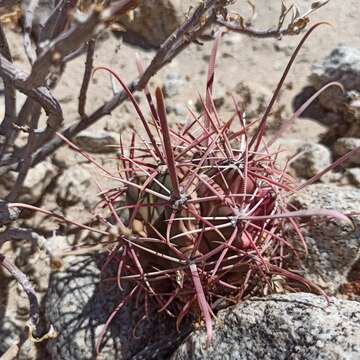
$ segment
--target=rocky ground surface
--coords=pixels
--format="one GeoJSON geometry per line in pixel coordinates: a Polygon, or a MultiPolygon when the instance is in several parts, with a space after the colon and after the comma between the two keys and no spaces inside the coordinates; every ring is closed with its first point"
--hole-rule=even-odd
{"type": "MultiPolygon", "coordinates": [[[[359,230],[353,231],[340,223],[310,224],[305,237],[310,254],[302,269],[305,274],[341,300],[332,298],[329,308],[324,304],[324,298],[305,294],[277,295],[265,300],[248,301],[220,314],[212,347],[204,350],[205,335],[199,331],[191,335],[175,353],[173,359],[227,358],[263,359],[356,359],[360,352],[356,339],[360,338],[359,302],[360,298],[359,225],[359,230]]],[[[269,131],[273,133],[308,97],[329,81],[340,81],[345,89],[344,95],[338,91],[325,92],[275,143],[274,148],[283,150],[278,159],[283,163],[290,158],[289,169],[302,183],[348,151],[360,145],[360,22],[357,0],[348,0],[343,5],[333,0],[313,15],[312,21],[329,21],[333,27],[322,26],[312,34],[300,53],[277,102],[269,131]]],[[[44,317],[53,323],[59,334],[58,339],[32,346],[21,356],[25,359],[94,359],[96,337],[106,316],[116,300],[99,295],[98,270],[93,254],[97,250],[90,246],[99,240],[90,234],[73,233],[66,237],[57,235],[58,222],[25,212],[25,225],[35,228],[50,239],[49,244],[62,261],[56,269],[50,266],[48,257],[31,244],[4,244],[1,251],[29,276],[42,300],[44,317]],[[77,245],[85,243],[90,247],[84,248],[77,245]]],[[[262,113],[299,39],[295,36],[281,39],[253,39],[240,34],[228,33],[224,37],[219,50],[216,72],[215,101],[223,117],[228,119],[233,108],[231,95],[240,100],[249,119],[262,113]]],[[[97,181],[103,189],[111,185],[111,181],[102,177],[79,155],[63,146],[50,159],[31,170],[23,188],[20,200],[56,211],[82,222],[92,220],[99,190],[97,181]]],[[[142,47],[125,43],[119,33],[106,33],[96,47],[95,66],[109,66],[130,82],[137,74],[135,58],[137,52],[147,64],[155,53],[154,49],[185,16],[186,8],[195,2],[168,0],[174,7],[161,9],[162,17],[150,11],[155,2],[150,0],[144,10],[145,17],[156,25],[136,19],[125,39],[142,47]]],[[[211,41],[205,41],[203,45],[192,44],[151,80],[150,86],[162,85],[171,122],[185,122],[188,106],[196,110],[199,106],[198,94],[204,94],[211,41]]],[[[130,359],[168,358],[187,333],[178,333],[164,321],[160,323],[147,323],[138,338],[131,336],[131,308],[126,308],[113,324],[101,357],[105,359],[130,359]],[[160,329],[161,341],[150,333],[153,327],[160,329]]],[[[323,177],[293,199],[296,205],[303,208],[316,207],[334,208],[345,212],[360,211],[360,155],[323,177]]],[[[75,139],[77,144],[94,155],[103,164],[116,171],[116,164],[112,158],[114,148],[119,142],[119,133],[125,134],[129,126],[136,127],[138,121],[130,104],[126,103],[75,139]]],[[[25,295],[9,275],[0,268],[0,355],[22,334],[28,315],[28,304],[25,295]]],[[[54,91],[64,110],[66,125],[78,120],[77,100],[83,74],[85,57],[80,56],[68,64],[61,81],[54,91]]],[[[112,95],[112,87],[108,74],[98,73],[91,81],[88,97],[87,112],[93,111],[112,95]]],[[[278,17],[281,1],[256,0],[258,14],[253,26],[266,30],[278,17]]],[[[21,36],[16,28],[6,31],[15,63],[26,71],[29,67],[21,45],[21,36]]],[[[0,177],[0,200],[15,181],[12,173],[0,177]]],[[[241,0],[235,8],[245,16],[251,16],[251,6],[241,0]]],[[[309,8],[310,0],[297,1],[301,9],[309,8]]],[[[142,108],[146,108],[144,96],[139,94],[137,98],[142,108]]],[[[24,96],[17,94],[18,105],[24,103],[24,96]]],[[[5,112],[1,100],[0,117],[5,112]]]]}

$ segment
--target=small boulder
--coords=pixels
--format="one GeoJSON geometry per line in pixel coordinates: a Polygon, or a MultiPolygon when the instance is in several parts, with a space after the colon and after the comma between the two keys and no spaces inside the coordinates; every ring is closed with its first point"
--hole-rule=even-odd
{"type": "Polygon", "coordinates": [[[162,88],[163,90],[164,96],[168,97],[172,97],[178,95],[181,90],[181,88],[184,84],[184,81],[180,74],[171,72],[165,76],[164,84],[162,88]]]}
{"type": "MultiPolygon", "coordinates": [[[[55,166],[49,161],[44,161],[31,168],[28,172],[19,194],[19,201],[33,204],[37,202],[45,192],[47,188],[50,184],[57,172],[56,166],[55,166]]],[[[3,191],[9,192],[14,185],[18,174],[15,172],[8,172],[0,177],[0,184],[4,187],[3,191]]]]}
{"type": "MultiPolygon", "coordinates": [[[[85,204],[88,202],[88,198],[90,194],[87,191],[92,183],[91,175],[84,169],[79,165],[78,166],[69,168],[57,179],[58,186],[56,187],[57,201],[59,205],[73,205],[82,200],[85,204]],[[88,193],[85,198],[83,195],[88,193]]],[[[96,197],[96,193],[94,197],[96,197]]]]}
{"type": "Polygon", "coordinates": [[[307,143],[298,148],[298,155],[291,164],[291,166],[295,171],[297,176],[305,179],[309,179],[317,174],[322,170],[331,164],[331,153],[329,149],[325,146],[320,144],[314,143],[307,143]]]}
{"type": "MultiPolygon", "coordinates": [[[[360,216],[353,216],[353,223],[323,217],[309,221],[303,228],[303,235],[308,248],[309,253],[301,265],[304,277],[317,283],[323,287],[330,294],[334,294],[341,285],[346,283],[348,274],[353,266],[359,258],[360,240],[360,216]]],[[[360,189],[348,186],[338,186],[327,184],[315,184],[307,187],[295,195],[291,199],[291,203],[300,209],[327,209],[336,210],[342,213],[346,214],[360,211],[360,189]]]]}
{"type": "Polygon", "coordinates": [[[270,91],[260,84],[253,82],[246,82],[248,83],[238,82],[234,88],[236,101],[238,99],[241,110],[245,112],[248,118],[253,118],[263,114],[268,104],[268,102],[271,97],[270,91]]]}
{"type": "MultiPolygon", "coordinates": [[[[338,139],[335,143],[333,147],[334,154],[336,157],[340,157],[353,150],[359,147],[360,147],[360,138],[350,137],[343,137],[338,139]]],[[[360,165],[360,148],[358,154],[353,155],[346,163],[351,166],[352,165],[360,165]]]]}
{"type": "Polygon", "coordinates": [[[79,147],[83,150],[87,152],[94,153],[105,153],[114,152],[116,149],[116,145],[119,145],[119,135],[115,133],[110,132],[98,131],[97,132],[93,131],[84,131],[75,137],[74,142],[79,147]]]}
{"type": "MultiPolygon", "coordinates": [[[[310,80],[313,86],[317,89],[332,81],[338,81],[343,85],[346,91],[356,90],[360,90],[360,49],[351,47],[339,46],[332,51],[321,63],[314,65],[310,80]]],[[[339,89],[333,88],[326,91],[319,97],[322,106],[331,111],[337,112],[342,111],[344,106],[346,97],[339,89]]]]}
{"type": "Polygon", "coordinates": [[[214,327],[214,334],[211,344],[207,346],[206,332],[202,330],[195,331],[177,350],[170,360],[190,360],[210,359],[215,360],[248,359],[283,360],[291,359],[336,360],[360,359],[360,304],[354,301],[342,300],[331,298],[329,306],[323,297],[305,293],[292,293],[294,294],[274,295],[264,298],[253,298],[233,307],[222,311],[218,314],[216,323],[214,327]]]}
{"type": "Polygon", "coordinates": [[[159,47],[175,29],[185,21],[187,13],[193,7],[193,1],[185,0],[140,0],[139,5],[133,12],[133,16],[122,16],[119,20],[126,30],[125,37],[126,38],[131,41],[146,47],[159,47]]]}
{"type": "Polygon", "coordinates": [[[348,180],[349,184],[350,184],[359,188],[360,188],[360,168],[352,168],[346,170],[345,175],[348,180]]]}

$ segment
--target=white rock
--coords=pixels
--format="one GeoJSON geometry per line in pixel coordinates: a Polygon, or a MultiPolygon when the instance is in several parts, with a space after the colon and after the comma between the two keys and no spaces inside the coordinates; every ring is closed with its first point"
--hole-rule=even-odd
{"type": "Polygon", "coordinates": [[[83,150],[87,152],[96,153],[107,153],[116,151],[116,147],[119,143],[119,136],[117,133],[100,131],[97,132],[93,131],[84,131],[75,137],[74,141],[76,145],[77,145],[83,150]]]}
{"type": "Polygon", "coordinates": [[[291,166],[295,171],[297,176],[305,179],[309,179],[317,174],[322,170],[331,164],[331,153],[329,149],[325,146],[320,144],[314,143],[306,143],[298,148],[299,155],[294,160],[291,164],[291,166]]]}

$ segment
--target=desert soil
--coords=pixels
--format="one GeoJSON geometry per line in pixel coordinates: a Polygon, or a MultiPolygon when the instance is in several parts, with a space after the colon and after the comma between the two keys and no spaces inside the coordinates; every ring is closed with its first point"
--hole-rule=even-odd
{"type": "MultiPolygon", "coordinates": [[[[224,98],[220,111],[225,118],[230,114],[232,101],[231,95],[238,96],[236,89],[245,85],[250,87],[254,101],[260,97],[269,99],[300,37],[294,36],[281,39],[255,39],[235,33],[228,33],[224,37],[219,50],[216,71],[215,97],[224,98]]],[[[284,109],[281,114],[284,120],[293,112],[293,99],[307,85],[312,65],[318,63],[338,45],[360,47],[360,21],[359,0],[333,0],[310,17],[312,22],[325,21],[330,22],[331,26],[321,26],[311,36],[302,49],[287,79],[279,101],[275,107],[284,109]]],[[[151,89],[163,84],[174,74],[178,74],[183,81],[176,94],[166,100],[169,107],[176,108],[181,115],[169,114],[172,121],[185,121],[182,112],[186,111],[186,106],[195,106],[199,94],[204,94],[207,67],[212,41],[205,41],[203,45],[192,44],[171,63],[153,77],[150,83],[151,89]]],[[[131,81],[137,76],[135,54],[139,54],[147,64],[155,54],[155,50],[145,50],[122,42],[120,37],[107,32],[104,40],[98,42],[94,66],[108,66],[126,80],[131,81]]],[[[80,56],[67,65],[61,81],[53,92],[63,107],[66,126],[79,120],[77,109],[77,100],[84,70],[85,56],[80,56]]],[[[130,104],[126,103],[95,124],[90,130],[95,132],[103,130],[126,134],[129,124],[139,127],[139,122],[130,104]]],[[[100,72],[92,79],[88,95],[87,112],[91,113],[112,96],[111,83],[107,74],[100,72]]],[[[317,142],[325,129],[324,125],[309,118],[302,118],[297,120],[285,137],[317,142]]],[[[280,12],[280,0],[255,0],[258,16],[253,24],[260,29],[266,29],[276,23],[280,12]]],[[[6,296],[5,287],[0,291],[0,302],[8,302],[7,316],[19,317],[19,306],[23,306],[24,299],[21,298],[15,284],[0,270],[0,284],[12,284],[10,290],[11,298],[6,296]]],[[[30,70],[23,50],[21,35],[14,29],[7,32],[15,63],[25,71],[30,70]]],[[[74,167],[88,171],[88,167],[78,156],[64,146],[52,157],[56,163],[63,162],[66,168],[74,167]]],[[[48,273],[45,259],[34,259],[30,275],[42,294],[46,289],[46,280],[48,273]]],[[[50,186],[38,204],[46,208],[61,210],[54,197],[58,184],[54,181],[54,186],[50,186]]],[[[85,204],[79,203],[66,210],[67,215],[81,221],[89,219],[85,204]]],[[[233,8],[250,17],[251,10],[246,1],[242,0],[233,8]]],[[[36,217],[27,223],[44,230],[52,230],[51,224],[46,225],[36,217]]],[[[11,256],[28,256],[27,252],[9,246],[7,250],[11,256]]],[[[97,188],[94,182],[88,189],[91,200],[95,205],[97,188]]],[[[303,10],[309,7],[312,1],[296,1],[303,10]]],[[[104,162],[114,165],[110,155],[100,157],[104,162]]],[[[139,95],[141,106],[146,107],[143,96],[139,95]]],[[[3,101],[0,105],[0,117],[4,112],[3,101]]],[[[20,267],[26,265],[25,261],[17,260],[20,267]]],[[[91,172],[92,177],[99,179],[95,174],[91,172]]],[[[57,177],[62,169],[53,175],[57,177]]],[[[104,187],[109,185],[105,180],[104,187]]]]}

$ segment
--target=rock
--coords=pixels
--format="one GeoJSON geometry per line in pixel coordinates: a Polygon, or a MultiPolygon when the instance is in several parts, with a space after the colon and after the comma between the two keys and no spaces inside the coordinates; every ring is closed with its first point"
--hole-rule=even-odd
{"type": "Polygon", "coordinates": [[[245,84],[243,82],[239,82],[235,87],[234,90],[237,95],[236,100],[238,100],[241,108],[246,113],[249,118],[253,118],[258,116],[264,112],[266,108],[268,102],[272,94],[260,84],[249,82],[245,84]]]}
{"type": "Polygon", "coordinates": [[[186,116],[187,114],[187,109],[181,104],[177,104],[173,105],[166,105],[166,109],[167,113],[172,113],[177,116],[180,116],[177,119],[178,122],[182,123],[182,122],[181,118],[186,116]]]}
{"type": "Polygon", "coordinates": [[[349,124],[349,127],[345,136],[352,137],[356,137],[360,138],[360,91],[351,91],[349,99],[350,97],[349,103],[346,108],[346,112],[345,115],[346,119],[349,124]]]}
{"type": "Polygon", "coordinates": [[[353,168],[351,169],[347,169],[345,173],[345,175],[347,178],[349,182],[349,184],[360,188],[360,168],[353,168]]]}
{"type": "Polygon", "coordinates": [[[125,16],[121,17],[119,21],[126,29],[125,37],[132,42],[148,47],[159,47],[176,28],[185,21],[189,9],[194,5],[192,0],[140,0],[140,5],[133,11],[133,17],[125,16]]]}
{"type": "Polygon", "coordinates": [[[305,145],[307,142],[303,140],[298,139],[294,139],[282,137],[278,139],[277,139],[271,147],[271,151],[278,151],[277,164],[278,167],[282,169],[286,164],[288,160],[298,153],[299,151],[298,149],[305,145]]]}
{"type": "MultiPolygon", "coordinates": [[[[360,216],[354,216],[353,221],[356,229],[349,223],[335,219],[320,221],[309,221],[306,227],[303,227],[303,234],[308,248],[309,254],[304,260],[301,266],[304,273],[304,277],[315,282],[324,287],[327,292],[331,294],[335,293],[340,285],[346,282],[347,275],[359,257],[360,239],[360,216]]],[[[311,185],[292,197],[291,201],[298,209],[331,209],[339,211],[343,213],[360,212],[360,189],[356,189],[352,187],[340,187],[328,184],[316,184],[311,185]]]]}
{"type": "Polygon", "coordinates": [[[331,164],[331,153],[329,149],[325,146],[320,144],[312,143],[307,143],[298,148],[299,155],[294,160],[291,164],[291,166],[295,171],[297,176],[305,179],[309,179],[317,174],[322,170],[331,164]]]}
{"type": "MultiPolygon", "coordinates": [[[[335,143],[333,147],[334,154],[336,157],[340,157],[360,146],[360,138],[348,137],[342,137],[344,138],[339,138],[335,143]]],[[[356,154],[353,156],[348,160],[347,160],[346,164],[351,165],[360,165],[360,151],[359,154],[356,154]]]]}
{"type": "MultiPolygon", "coordinates": [[[[360,90],[360,49],[349,47],[341,46],[336,48],[319,64],[314,65],[312,71],[313,71],[310,77],[311,84],[317,89],[332,81],[339,81],[344,87],[346,91],[355,90],[360,90]]],[[[339,89],[332,88],[334,89],[329,89],[320,96],[320,103],[327,109],[335,112],[343,110],[345,99],[345,97],[339,89]]]]}
{"type": "MultiPolygon", "coordinates": [[[[215,86],[212,98],[216,109],[219,110],[225,103],[225,99],[226,101],[227,94],[225,90],[222,86],[215,86]]],[[[195,103],[195,108],[199,113],[204,111],[203,104],[205,100],[203,97],[202,99],[198,98],[197,99],[195,103]]],[[[233,103],[231,109],[232,111],[233,109],[233,103]]]]}
{"type": "Polygon", "coordinates": [[[0,329],[0,356],[7,351],[9,347],[19,340],[24,328],[12,319],[11,314],[4,315],[0,305],[1,322],[0,329]]]}
{"type": "MultiPolygon", "coordinates": [[[[26,177],[19,195],[19,201],[33,204],[37,202],[41,197],[53,179],[56,174],[57,170],[55,166],[49,161],[43,161],[34,167],[30,169],[26,177]]],[[[17,176],[17,172],[9,172],[0,176],[0,184],[4,186],[7,191],[11,190],[16,180],[17,176]]]]}
{"type": "Polygon", "coordinates": [[[173,72],[166,75],[162,89],[163,89],[164,96],[168,97],[172,97],[178,95],[180,91],[182,86],[184,85],[184,81],[180,74],[174,73],[173,72]]]}
{"type": "Polygon", "coordinates": [[[17,219],[20,213],[20,211],[18,208],[8,207],[6,203],[0,199],[0,226],[7,224],[17,219]]]}
{"type": "Polygon", "coordinates": [[[110,132],[98,131],[97,132],[93,131],[85,131],[80,134],[76,136],[74,142],[78,146],[83,150],[87,152],[96,153],[105,153],[114,152],[116,149],[116,145],[119,145],[119,138],[118,134],[110,132]]]}
{"type": "Polygon", "coordinates": [[[241,359],[248,360],[252,359],[277,360],[303,359],[322,360],[354,360],[360,358],[360,303],[332,298],[328,307],[324,298],[312,294],[300,293],[281,295],[273,295],[266,298],[254,298],[246,301],[234,307],[220,312],[214,330],[214,336],[210,346],[206,347],[206,335],[204,330],[195,331],[177,350],[170,360],[192,360],[203,359],[222,360],[241,359]]]}
{"type": "Polygon", "coordinates": [[[156,312],[149,308],[149,319],[138,323],[144,312],[144,307],[140,305],[142,300],[140,296],[140,304],[129,303],[123,307],[109,325],[100,354],[96,357],[95,343],[106,321],[114,309],[123,299],[121,294],[114,283],[105,283],[99,284],[100,272],[98,264],[100,260],[89,256],[77,256],[70,259],[64,266],[64,272],[56,272],[51,275],[48,292],[45,304],[45,314],[48,322],[52,324],[60,334],[56,339],[48,341],[47,347],[52,360],[69,359],[73,360],[102,359],[110,360],[133,359],[162,359],[167,358],[184,338],[184,334],[176,332],[174,320],[156,312]]]}
{"type": "Polygon", "coordinates": [[[58,187],[56,187],[57,203],[63,206],[69,205],[73,205],[82,200],[87,204],[89,195],[85,198],[84,195],[92,183],[91,175],[84,169],[79,165],[78,166],[72,167],[66,170],[57,180],[58,187]]]}

